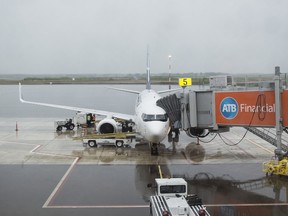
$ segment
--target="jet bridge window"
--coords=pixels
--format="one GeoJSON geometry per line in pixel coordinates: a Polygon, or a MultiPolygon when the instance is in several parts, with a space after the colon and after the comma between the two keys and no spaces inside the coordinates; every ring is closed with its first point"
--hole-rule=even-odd
{"type": "Polygon", "coordinates": [[[164,186],[160,186],[160,192],[161,194],[174,193],[185,193],[186,191],[186,186],[184,185],[166,185],[164,186]]]}
{"type": "Polygon", "coordinates": [[[157,115],[151,114],[142,114],[142,117],[143,121],[147,122],[148,121],[162,121],[166,122],[167,120],[168,119],[166,114],[155,114],[157,115]]]}

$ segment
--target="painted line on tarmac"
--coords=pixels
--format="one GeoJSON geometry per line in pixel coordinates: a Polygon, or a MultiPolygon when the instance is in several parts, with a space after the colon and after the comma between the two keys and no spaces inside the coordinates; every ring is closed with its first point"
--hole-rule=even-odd
{"type": "Polygon", "coordinates": [[[5,143],[9,144],[8,143],[10,144],[21,145],[34,146],[38,144],[35,144],[21,142],[16,142],[10,141],[0,140],[0,142],[5,144],[5,143]]]}
{"type": "Polygon", "coordinates": [[[37,151],[42,147],[42,145],[38,145],[30,151],[30,153],[34,153],[39,155],[52,156],[65,157],[70,158],[74,158],[75,160],[75,156],[67,155],[63,154],[59,154],[46,152],[41,152],[37,151]]]}
{"type": "MultiPolygon", "coordinates": [[[[274,152],[270,150],[269,149],[264,147],[252,140],[248,138],[245,138],[246,140],[260,148],[265,151],[269,153],[275,154],[274,153],[274,152]]],[[[234,132],[234,134],[240,137],[241,137],[239,134],[234,132]]],[[[261,139],[260,137],[259,139],[261,139]]]]}
{"type": "Polygon", "coordinates": [[[269,153],[275,154],[274,153],[274,152],[260,145],[254,141],[249,139],[247,139],[248,141],[255,145],[263,150],[268,152],[269,153]]]}
{"type": "Polygon", "coordinates": [[[50,207],[49,205],[54,198],[57,193],[61,188],[64,184],[65,181],[72,170],[80,158],[78,157],[77,157],[70,166],[69,168],[59,182],[50,195],[44,204],[43,207],[44,208],[50,207]]]}
{"type": "Polygon", "coordinates": [[[244,203],[242,204],[204,204],[204,206],[209,207],[220,207],[224,206],[239,207],[252,207],[256,206],[254,207],[261,206],[288,206],[288,203],[244,203]]]}
{"type": "Polygon", "coordinates": [[[38,145],[29,152],[31,153],[37,153],[35,151],[42,146],[40,145],[38,145]]]}
{"type": "MultiPolygon", "coordinates": [[[[80,206],[74,205],[73,206],[67,205],[60,206],[58,205],[50,206],[45,206],[45,208],[64,209],[81,209],[81,208],[85,209],[92,208],[90,209],[96,208],[100,209],[119,208],[149,208],[149,205],[102,205],[88,206],[82,205],[84,206],[78,205],[80,206]]],[[[220,207],[224,206],[239,207],[249,207],[268,206],[288,206],[288,203],[247,203],[243,203],[241,204],[204,204],[205,207],[220,207]]]]}
{"type": "Polygon", "coordinates": [[[87,206],[68,206],[70,205],[60,206],[55,205],[53,206],[48,206],[44,208],[64,209],[73,209],[90,208],[106,209],[117,208],[147,208],[150,206],[148,205],[103,205],[87,206]]]}

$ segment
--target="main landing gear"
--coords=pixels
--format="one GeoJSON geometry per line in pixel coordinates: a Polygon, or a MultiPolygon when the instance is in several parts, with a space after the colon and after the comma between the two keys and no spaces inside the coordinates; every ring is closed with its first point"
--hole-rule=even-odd
{"type": "Polygon", "coordinates": [[[180,133],[179,128],[176,128],[172,127],[169,132],[168,135],[168,142],[179,142],[179,135],[180,133]]]}
{"type": "Polygon", "coordinates": [[[159,155],[158,146],[160,144],[154,143],[150,143],[151,151],[151,155],[158,156],[159,155]]]}

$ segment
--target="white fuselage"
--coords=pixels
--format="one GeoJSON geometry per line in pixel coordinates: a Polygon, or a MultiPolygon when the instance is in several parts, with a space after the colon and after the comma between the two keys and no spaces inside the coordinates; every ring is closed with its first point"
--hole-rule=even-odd
{"type": "Polygon", "coordinates": [[[147,141],[153,143],[160,143],[167,135],[169,131],[170,127],[169,120],[165,111],[160,107],[156,105],[157,100],[161,98],[158,93],[153,90],[149,89],[144,89],[138,96],[136,101],[135,114],[135,119],[136,131],[139,132],[142,137],[147,141]]]}

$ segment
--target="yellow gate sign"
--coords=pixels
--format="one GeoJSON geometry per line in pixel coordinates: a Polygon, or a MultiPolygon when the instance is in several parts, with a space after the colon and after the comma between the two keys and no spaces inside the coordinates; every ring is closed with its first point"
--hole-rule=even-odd
{"type": "Polygon", "coordinates": [[[181,87],[185,86],[189,86],[192,85],[192,78],[179,78],[179,86],[183,86],[181,87]]]}

